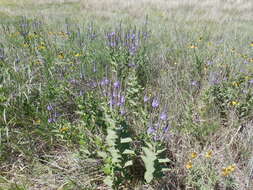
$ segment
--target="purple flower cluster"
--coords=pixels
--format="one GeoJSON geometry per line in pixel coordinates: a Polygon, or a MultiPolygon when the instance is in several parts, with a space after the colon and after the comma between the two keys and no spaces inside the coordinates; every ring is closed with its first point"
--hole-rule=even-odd
{"type": "Polygon", "coordinates": [[[142,30],[138,30],[138,32],[136,28],[134,28],[127,30],[123,30],[120,25],[120,27],[119,28],[112,32],[107,32],[106,35],[107,46],[113,49],[120,48],[127,49],[130,54],[131,55],[135,55],[141,45],[141,42],[145,40],[147,37],[148,31],[147,33],[146,28],[142,30]]]}

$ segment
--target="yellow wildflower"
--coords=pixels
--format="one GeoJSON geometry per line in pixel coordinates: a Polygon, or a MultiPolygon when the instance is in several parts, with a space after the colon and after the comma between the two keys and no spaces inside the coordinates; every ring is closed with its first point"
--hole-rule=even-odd
{"type": "Polygon", "coordinates": [[[63,59],[64,58],[64,54],[62,53],[61,52],[58,56],[59,59],[63,59]]]}
{"type": "Polygon", "coordinates": [[[250,46],[253,47],[253,42],[251,42],[250,46]]]}
{"type": "Polygon", "coordinates": [[[222,171],[222,175],[224,176],[228,176],[230,173],[227,168],[223,168],[222,171]]]}
{"type": "Polygon", "coordinates": [[[42,50],[46,48],[44,45],[40,45],[39,47],[38,45],[38,49],[42,50]]]}
{"type": "Polygon", "coordinates": [[[192,160],[193,159],[197,157],[198,156],[196,152],[192,152],[191,155],[192,160]]]}
{"type": "Polygon", "coordinates": [[[222,169],[222,174],[223,176],[227,176],[234,172],[235,168],[235,165],[231,165],[227,167],[222,169]]]}
{"type": "Polygon", "coordinates": [[[212,152],[210,149],[205,155],[206,158],[211,158],[213,153],[212,152]]]}
{"type": "Polygon", "coordinates": [[[230,173],[234,172],[235,168],[235,165],[231,165],[227,167],[227,169],[230,173]]]}
{"type": "Polygon", "coordinates": [[[76,52],[75,57],[80,57],[82,55],[78,53],[77,54],[76,52]]]}
{"type": "Polygon", "coordinates": [[[240,103],[236,101],[232,101],[231,104],[234,106],[239,104],[240,103]]]}
{"type": "Polygon", "coordinates": [[[64,132],[68,130],[70,128],[66,127],[63,127],[59,130],[62,132],[64,132]]]}
{"type": "Polygon", "coordinates": [[[35,126],[36,125],[40,125],[41,121],[42,120],[38,119],[34,121],[35,126]]]}
{"type": "Polygon", "coordinates": [[[238,87],[239,85],[239,83],[237,82],[233,82],[232,85],[238,87]]]}
{"type": "Polygon", "coordinates": [[[188,161],[185,167],[188,169],[191,169],[193,166],[192,161],[188,161]]]}
{"type": "Polygon", "coordinates": [[[190,45],[190,47],[188,48],[195,49],[198,47],[194,45],[190,45]]]}

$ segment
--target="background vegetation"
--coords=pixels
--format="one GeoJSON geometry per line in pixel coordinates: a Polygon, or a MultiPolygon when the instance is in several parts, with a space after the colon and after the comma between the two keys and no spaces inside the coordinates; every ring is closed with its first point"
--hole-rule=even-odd
{"type": "Polygon", "coordinates": [[[7,190],[54,189],[59,190],[86,189],[161,189],[242,190],[253,189],[253,58],[252,52],[253,44],[252,34],[253,3],[249,0],[137,0],[35,0],[10,1],[0,0],[0,170],[0,189],[7,190]]]}

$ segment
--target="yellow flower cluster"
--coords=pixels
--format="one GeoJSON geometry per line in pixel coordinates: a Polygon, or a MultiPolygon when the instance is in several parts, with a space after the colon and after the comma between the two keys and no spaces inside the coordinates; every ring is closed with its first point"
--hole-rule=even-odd
{"type": "Polygon", "coordinates": [[[230,165],[227,167],[222,169],[222,176],[226,176],[225,177],[229,175],[235,171],[235,165],[230,165]]]}
{"type": "Polygon", "coordinates": [[[211,158],[213,153],[212,152],[210,149],[205,155],[206,158],[211,158]]]}
{"type": "Polygon", "coordinates": [[[192,161],[189,161],[187,162],[185,167],[188,169],[191,169],[193,166],[192,161]]]}
{"type": "MultiPolygon", "coordinates": [[[[186,169],[191,169],[193,166],[192,160],[189,160],[186,164],[186,166],[185,164],[186,169]]],[[[213,154],[212,150],[208,150],[210,151],[206,152],[205,157],[206,158],[211,158],[213,154]]],[[[190,158],[193,159],[197,158],[198,156],[199,155],[195,152],[193,152],[190,154],[190,158]]]]}

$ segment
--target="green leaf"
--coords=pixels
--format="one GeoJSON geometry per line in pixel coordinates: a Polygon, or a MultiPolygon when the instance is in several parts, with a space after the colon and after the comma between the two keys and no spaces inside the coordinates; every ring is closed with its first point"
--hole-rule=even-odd
{"type": "Polygon", "coordinates": [[[129,137],[125,138],[121,138],[120,140],[120,143],[127,143],[132,142],[132,139],[129,137]]]}
{"type": "Polygon", "coordinates": [[[103,171],[106,175],[110,175],[111,173],[111,166],[108,164],[107,164],[103,167],[103,171]]]}
{"type": "Polygon", "coordinates": [[[172,161],[167,158],[164,159],[158,159],[158,162],[161,163],[167,163],[172,161]]]}
{"type": "Polygon", "coordinates": [[[125,169],[127,167],[133,165],[133,161],[131,160],[129,161],[127,161],[124,166],[125,169]]]}
{"type": "Polygon", "coordinates": [[[107,156],[106,152],[98,151],[97,150],[97,155],[102,158],[105,159],[107,156]]]}
{"type": "Polygon", "coordinates": [[[159,150],[158,149],[157,154],[159,154],[165,151],[166,149],[165,147],[164,149],[159,150]]]}
{"type": "Polygon", "coordinates": [[[132,150],[131,150],[128,149],[124,150],[122,154],[134,154],[136,153],[132,150]]]}
{"type": "Polygon", "coordinates": [[[105,184],[112,188],[113,184],[113,181],[111,176],[108,176],[103,180],[105,184]]]}

